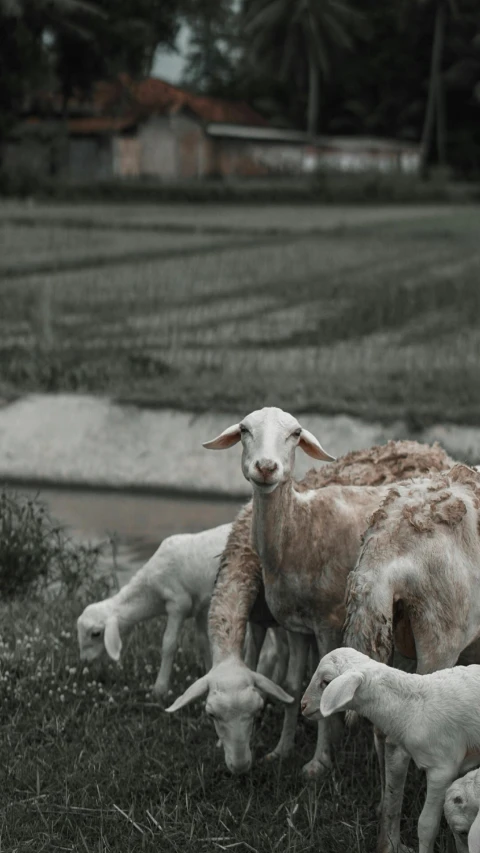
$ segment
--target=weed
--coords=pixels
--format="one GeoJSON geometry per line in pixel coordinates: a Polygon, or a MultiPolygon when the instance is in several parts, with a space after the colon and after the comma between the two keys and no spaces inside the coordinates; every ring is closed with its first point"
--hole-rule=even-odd
{"type": "Polygon", "coordinates": [[[44,505],[38,500],[2,489],[0,493],[0,585],[3,599],[32,592],[38,593],[59,584],[69,594],[76,593],[93,574],[97,561],[99,550],[71,542],[50,517],[44,505]]]}

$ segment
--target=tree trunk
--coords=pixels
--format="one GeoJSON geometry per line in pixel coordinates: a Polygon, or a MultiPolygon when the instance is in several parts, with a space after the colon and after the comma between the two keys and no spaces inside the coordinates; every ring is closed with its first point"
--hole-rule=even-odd
{"type": "Polygon", "coordinates": [[[446,0],[437,0],[437,5],[435,19],[434,37],[432,51],[428,96],[426,111],[420,146],[420,174],[422,178],[426,178],[427,165],[433,138],[433,132],[436,116],[438,122],[438,110],[439,106],[438,91],[441,84],[441,69],[446,19],[446,0]]]}
{"type": "Polygon", "coordinates": [[[445,102],[445,93],[442,75],[440,72],[437,84],[437,120],[436,127],[438,162],[440,166],[446,166],[447,162],[446,147],[446,125],[445,102]]]}
{"type": "Polygon", "coordinates": [[[307,130],[310,135],[314,136],[318,133],[319,115],[320,76],[320,72],[318,63],[313,46],[310,44],[308,54],[308,70],[309,78],[308,101],[307,130]]]}

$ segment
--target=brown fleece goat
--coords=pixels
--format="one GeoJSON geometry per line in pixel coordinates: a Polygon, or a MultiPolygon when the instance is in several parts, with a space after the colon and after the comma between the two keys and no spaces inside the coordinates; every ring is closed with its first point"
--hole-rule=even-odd
{"type": "MultiPolygon", "coordinates": [[[[347,612],[344,643],[382,662],[391,662],[394,650],[399,650],[398,619],[400,614],[403,625],[403,636],[410,635],[410,647],[415,653],[418,673],[424,674],[453,666],[457,663],[480,663],[480,474],[464,465],[456,465],[448,472],[394,486],[372,517],[355,568],[350,574],[347,585],[347,612]]],[[[380,754],[384,749],[386,777],[382,779],[382,811],[377,853],[395,853],[403,849],[400,843],[400,821],[404,785],[409,762],[408,754],[375,732],[380,754]]]]}
{"type": "MultiPolygon", "coordinates": [[[[286,690],[298,699],[305,663],[305,650],[293,653],[293,641],[298,644],[306,634],[318,636],[323,630],[327,636],[332,623],[338,630],[344,619],[344,598],[347,575],[354,565],[367,519],[385,496],[386,484],[432,471],[437,472],[450,468],[453,462],[438,445],[430,447],[412,441],[390,442],[386,445],[352,453],[309,474],[293,488],[300,494],[318,490],[322,492],[315,500],[308,499],[300,509],[300,525],[305,528],[304,533],[296,529],[297,536],[286,545],[291,561],[291,574],[283,575],[283,568],[275,578],[265,565],[263,580],[260,560],[252,543],[253,501],[242,510],[234,523],[223,554],[209,612],[209,632],[214,668],[227,659],[240,661],[248,618],[265,626],[276,623],[265,600],[265,584],[270,594],[274,590],[276,620],[290,631],[291,653],[286,690]],[[367,488],[359,490],[351,487],[360,485],[367,488]]],[[[294,705],[286,707],[281,738],[270,758],[284,757],[292,750],[298,708],[294,705]]],[[[315,757],[304,767],[308,775],[320,774],[330,762],[328,738],[321,720],[315,757]]],[[[327,642],[338,645],[341,641],[339,631],[330,632],[327,642]]]]}

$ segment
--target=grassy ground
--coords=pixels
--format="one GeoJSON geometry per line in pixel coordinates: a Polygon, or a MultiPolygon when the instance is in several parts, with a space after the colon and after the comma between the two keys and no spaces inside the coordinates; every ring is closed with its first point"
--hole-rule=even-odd
{"type": "MultiPolygon", "coordinates": [[[[86,667],[78,661],[74,625],[83,604],[60,597],[47,605],[33,598],[0,606],[0,845],[2,853],[70,851],[74,853],[139,853],[143,851],[190,853],[233,850],[261,853],[370,853],[375,847],[376,824],[375,807],[379,794],[378,774],[368,725],[347,736],[337,754],[335,771],[317,785],[306,785],[300,774],[301,765],[314,751],[314,730],[299,718],[296,754],[280,767],[268,768],[257,762],[250,775],[242,778],[230,777],[215,743],[214,731],[199,702],[171,718],[151,700],[149,692],[159,664],[159,624],[149,624],[136,631],[119,667],[112,664],[86,667]]],[[[422,775],[411,769],[403,823],[404,839],[415,847],[415,824],[423,801],[422,775]]],[[[176,696],[200,671],[194,656],[192,636],[186,631],[183,648],[177,658],[172,688],[176,696]]],[[[255,735],[257,758],[274,746],[282,723],[279,709],[268,706],[255,735]]],[[[438,849],[445,852],[447,832],[443,831],[438,849]]]]}
{"type": "Polygon", "coordinates": [[[1,217],[0,238],[3,242],[0,331],[0,391],[56,390],[105,392],[120,398],[198,410],[210,408],[245,411],[270,403],[295,411],[342,412],[386,420],[405,416],[414,427],[440,419],[477,424],[480,419],[480,386],[478,382],[478,354],[480,343],[480,210],[466,208],[415,218],[389,216],[375,223],[366,213],[364,225],[352,224],[309,234],[308,210],[290,211],[291,230],[284,214],[275,235],[269,225],[279,216],[264,209],[263,232],[256,213],[254,234],[237,233],[235,209],[224,208],[221,235],[198,233],[189,210],[182,234],[171,232],[173,223],[153,214],[140,233],[132,228],[142,211],[113,213],[115,230],[85,226],[85,211],[71,209],[68,228],[30,213],[29,225],[9,221],[8,207],[1,217]],[[71,226],[76,214],[84,226],[71,226]]]}

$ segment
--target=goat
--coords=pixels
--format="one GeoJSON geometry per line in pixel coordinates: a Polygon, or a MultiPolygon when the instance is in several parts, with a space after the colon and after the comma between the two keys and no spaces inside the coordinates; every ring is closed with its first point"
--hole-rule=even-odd
{"type": "Polygon", "coordinates": [[[444,808],[444,813],[455,840],[457,853],[480,853],[480,769],[477,768],[458,779],[450,786],[446,794],[444,808]]]}
{"type": "MultiPolygon", "coordinates": [[[[463,465],[455,465],[449,472],[393,486],[371,519],[356,565],[347,582],[347,609],[344,643],[384,663],[391,662],[394,650],[408,649],[408,656],[416,658],[418,673],[424,674],[454,666],[457,662],[480,663],[480,513],[480,477],[475,471],[463,465]]],[[[400,822],[403,792],[409,761],[407,753],[376,731],[376,743],[382,772],[382,805],[377,853],[392,853],[400,849],[400,822]]]]}
{"type": "Polygon", "coordinates": [[[480,702],[480,666],[455,667],[426,675],[408,674],[379,662],[351,648],[337,649],[323,657],[302,699],[302,712],[307,718],[328,717],[336,712],[351,709],[366,717],[412,757],[418,767],[427,773],[427,794],[418,824],[419,853],[433,853],[435,839],[438,832],[446,792],[449,786],[462,770],[467,769],[480,760],[480,717],[477,712],[480,702]]]}
{"type": "MultiPolygon", "coordinates": [[[[216,722],[221,722],[225,751],[234,738],[250,736],[258,703],[242,688],[247,677],[241,654],[248,619],[267,625],[273,620],[288,630],[290,654],[285,688],[298,701],[291,703],[277,694],[287,705],[280,741],[268,758],[275,759],[287,756],[293,747],[298,705],[308,649],[308,634],[316,638],[320,655],[340,642],[339,624],[343,621],[346,578],[355,561],[367,520],[387,494],[387,487],[380,485],[414,473],[447,468],[454,464],[439,447],[424,447],[414,442],[390,442],[384,447],[353,453],[319,471],[311,471],[300,485],[292,480],[296,446],[318,459],[330,459],[313,435],[301,427],[296,419],[276,408],[268,408],[252,414],[205,445],[210,449],[226,449],[241,440],[243,445],[243,473],[253,486],[253,503],[243,509],[234,523],[223,555],[209,613],[209,631],[214,667],[196,690],[194,684],[167,710],[175,711],[209,690],[207,705],[216,722]],[[328,621],[336,614],[338,625],[332,630],[328,621]],[[228,679],[222,681],[227,669],[222,664],[228,660],[228,679]],[[244,721],[241,731],[237,723],[240,717],[244,721]]],[[[319,721],[316,754],[303,770],[310,776],[320,775],[331,763],[328,732],[324,721],[319,721]]],[[[247,743],[239,754],[242,769],[251,766],[251,754],[247,743]]]]}

